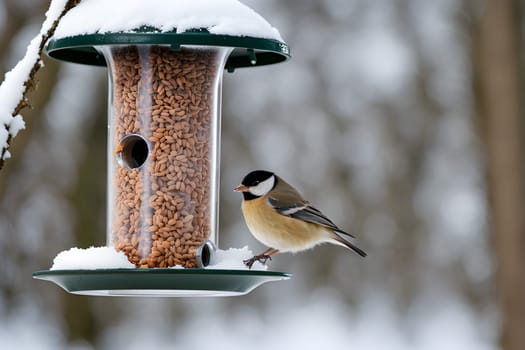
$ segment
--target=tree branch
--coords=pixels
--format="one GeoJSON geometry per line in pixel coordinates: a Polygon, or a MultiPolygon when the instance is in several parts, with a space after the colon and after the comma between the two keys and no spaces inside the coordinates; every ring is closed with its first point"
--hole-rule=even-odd
{"type": "MultiPolygon", "coordinates": [[[[70,10],[80,3],[81,0],[68,0],[58,18],[53,23],[49,30],[44,34],[42,36],[38,51],[38,58],[34,63],[26,81],[23,83],[24,89],[21,99],[11,114],[13,118],[20,114],[22,110],[30,106],[30,105],[27,95],[36,87],[36,75],[42,66],[40,58],[47,42],[54,34],[61,18],[70,10]]],[[[9,133],[6,147],[1,149],[0,156],[0,170],[4,167],[5,161],[5,156],[12,141],[13,135],[9,133]]],[[[9,131],[10,125],[4,123],[3,127],[9,131]]]]}

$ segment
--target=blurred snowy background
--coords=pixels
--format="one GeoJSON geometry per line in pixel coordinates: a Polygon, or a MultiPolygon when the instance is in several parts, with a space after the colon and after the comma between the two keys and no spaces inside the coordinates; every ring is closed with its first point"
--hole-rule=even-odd
{"type": "MultiPolygon", "coordinates": [[[[521,37],[514,60],[522,66],[523,12],[518,1],[434,0],[254,0],[244,1],[277,27],[292,49],[292,59],[284,64],[241,70],[224,76],[221,177],[220,248],[249,246],[254,252],[264,248],[249,235],[240,213],[240,196],[231,191],[245,173],[255,168],[272,169],[292,183],[342,227],[359,235],[359,245],[370,254],[363,260],[341,248],[327,245],[298,255],[278,255],[270,264],[270,269],[294,273],[291,281],[267,284],[244,297],[208,299],[136,299],[71,296],[52,284],[31,279],[31,272],[50,267],[56,253],[74,246],[105,245],[106,73],[103,69],[44,60],[46,65],[39,75],[40,84],[32,98],[34,109],[25,112],[27,130],[20,133],[11,150],[13,156],[0,175],[0,349],[134,349],[214,347],[218,349],[368,349],[467,350],[519,349],[501,337],[517,324],[508,320],[505,278],[498,278],[498,251],[493,249],[498,239],[493,198],[498,198],[491,171],[490,104],[479,97],[487,80],[481,67],[491,62],[490,50],[482,43],[503,41],[482,36],[515,25],[508,31],[521,37]],[[509,10],[515,21],[499,21],[509,10]]],[[[21,58],[30,39],[38,32],[49,4],[47,0],[0,0],[0,73],[5,73],[21,58]]],[[[510,309],[523,310],[523,300],[519,299],[510,309]]],[[[516,275],[514,293],[523,293],[516,275]]],[[[498,50],[498,57],[507,62],[504,50],[498,50]]]]}

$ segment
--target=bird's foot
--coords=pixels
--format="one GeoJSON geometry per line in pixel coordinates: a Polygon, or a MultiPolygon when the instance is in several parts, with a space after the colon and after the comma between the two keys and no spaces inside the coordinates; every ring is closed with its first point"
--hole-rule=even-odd
{"type": "Polygon", "coordinates": [[[260,262],[265,265],[268,260],[272,260],[271,256],[266,254],[261,254],[259,255],[253,256],[252,258],[245,260],[243,260],[243,263],[250,269],[256,261],[260,262]]]}

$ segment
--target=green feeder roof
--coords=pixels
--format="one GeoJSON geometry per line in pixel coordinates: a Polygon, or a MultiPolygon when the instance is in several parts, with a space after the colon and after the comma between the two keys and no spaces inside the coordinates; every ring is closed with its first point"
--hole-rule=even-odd
{"type": "Polygon", "coordinates": [[[131,32],[123,32],[99,33],[78,35],[56,39],[52,38],[47,44],[46,52],[50,57],[60,60],[84,64],[102,66],[106,65],[104,56],[95,49],[96,46],[113,45],[170,45],[174,50],[186,45],[230,47],[234,49],[226,62],[226,68],[232,72],[235,68],[265,65],[282,62],[290,58],[290,52],[287,44],[279,40],[246,36],[238,36],[222,34],[213,34],[204,29],[186,31],[182,33],[173,32],[161,32],[153,28],[142,28],[131,32]]]}
{"type": "Polygon", "coordinates": [[[83,0],[60,20],[53,37],[47,42],[46,53],[53,58],[78,63],[102,66],[106,65],[104,58],[96,49],[97,46],[110,45],[169,45],[174,49],[187,45],[231,47],[233,49],[226,63],[226,68],[231,71],[236,68],[271,64],[281,62],[291,57],[288,45],[284,42],[277,29],[273,27],[261,16],[253,10],[237,0],[129,0],[121,1],[99,0],[83,0]]]}

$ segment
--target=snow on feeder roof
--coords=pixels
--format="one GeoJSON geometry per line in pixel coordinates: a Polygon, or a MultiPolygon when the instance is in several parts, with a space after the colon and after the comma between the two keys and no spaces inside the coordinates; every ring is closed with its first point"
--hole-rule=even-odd
{"type": "Polygon", "coordinates": [[[83,0],[63,17],[47,47],[47,51],[50,56],[57,59],[79,63],[95,65],[106,65],[104,57],[93,48],[99,45],[135,45],[146,44],[169,45],[176,48],[182,45],[222,46],[234,48],[227,61],[226,68],[231,71],[236,68],[277,63],[289,59],[289,49],[277,29],[273,27],[262,17],[250,8],[236,0],[83,0]]]}

